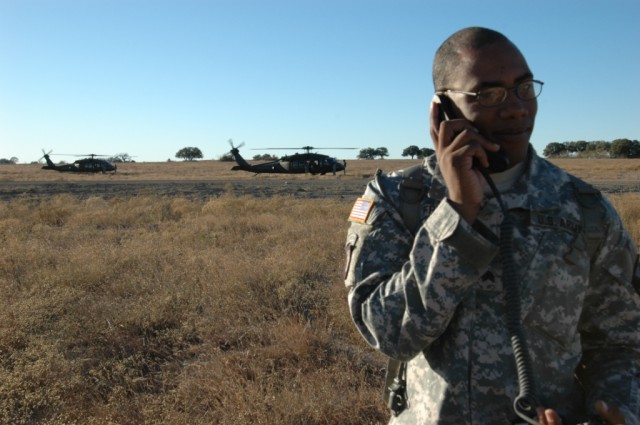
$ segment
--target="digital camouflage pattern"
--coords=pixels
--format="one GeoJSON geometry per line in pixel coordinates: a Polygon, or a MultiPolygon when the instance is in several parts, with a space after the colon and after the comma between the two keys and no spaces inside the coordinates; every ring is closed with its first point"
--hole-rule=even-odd
{"type": "MultiPolygon", "coordinates": [[[[360,333],[372,347],[393,358],[408,361],[407,376],[408,409],[390,421],[395,424],[504,424],[518,421],[511,404],[518,392],[515,364],[506,326],[498,237],[503,214],[494,196],[487,196],[474,227],[465,222],[446,201],[446,190],[433,155],[425,160],[424,180],[428,191],[422,202],[422,217],[426,219],[415,237],[405,228],[399,209],[399,174],[379,175],[367,187],[363,197],[374,202],[363,223],[352,222],[347,237],[345,283],[349,291],[348,301],[352,318],[360,333]]],[[[568,174],[531,151],[526,169],[512,189],[502,192],[503,201],[514,221],[514,255],[519,268],[522,320],[529,347],[540,402],[546,407],[556,409],[567,425],[585,421],[597,399],[619,404],[627,418],[627,424],[640,424],[640,297],[634,288],[634,268],[638,276],[637,248],[614,209],[604,197],[593,194],[593,206],[606,214],[601,223],[604,240],[590,259],[575,185],[568,174]]]]}

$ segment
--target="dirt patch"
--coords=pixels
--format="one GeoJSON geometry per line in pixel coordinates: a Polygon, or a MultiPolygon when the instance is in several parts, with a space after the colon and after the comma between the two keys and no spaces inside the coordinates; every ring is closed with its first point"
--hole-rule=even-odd
{"type": "Polygon", "coordinates": [[[233,181],[229,180],[207,181],[164,181],[160,180],[148,181],[135,181],[71,182],[0,182],[0,200],[7,201],[18,198],[36,199],[46,199],[52,196],[67,194],[83,199],[91,197],[99,197],[107,199],[118,197],[144,196],[181,197],[192,199],[206,199],[224,194],[247,195],[262,197],[284,196],[298,198],[344,198],[352,200],[363,193],[367,180],[243,180],[233,181]]]}

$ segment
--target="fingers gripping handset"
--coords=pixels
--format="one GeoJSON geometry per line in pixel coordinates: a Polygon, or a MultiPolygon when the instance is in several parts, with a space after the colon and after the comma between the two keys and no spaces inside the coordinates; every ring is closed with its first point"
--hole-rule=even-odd
{"type": "MultiPolygon", "coordinates": [[[[492,152],[487,150],[485,150],[489,164],[489,166],[485,169],[490,173],[502,172],[509,168],[509,159],[503,151],[492,152]]],[[[436,95],[439,105],[439,121],[445,121],[457,118],[455,111],[450,99],[446,96],[441,94],[436,95]]],[[[474,158],[474,166],[479,169],[484,168],[476,158],[474,158]]]]}

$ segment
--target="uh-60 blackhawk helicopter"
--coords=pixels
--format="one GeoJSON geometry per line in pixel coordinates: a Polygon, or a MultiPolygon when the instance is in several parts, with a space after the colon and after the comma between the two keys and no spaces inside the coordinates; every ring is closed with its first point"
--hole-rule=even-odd
{"type": "MultiPolygon", "coordinates": [[[[298,153],[291,155],[284,156],[277,160],[253,165],[249,164],[240,154],[238,149],[244,145],[244,142],[236,147],[231,143],[232,148],[230,152],[238,165],[232,167],[232,170],[240,170],[257,173],[303,174],[301,173],[320,174],[333,173],[345,170],[345,162],[329,156],[310,152],[316,148],[309,146],[305,146],[301,148],[306,153],[298,153]]],[[[277,150],[294,149],[296,148],[266,148],[261,150],[277,150]]],[[[320,148],[323,149],[357,149],[355,148],[320,148]]]]}
{"type": "Polygon", "coordinates": [[[91,173],[103,172],[101,173],[111,172],[115,173],[118,167],[106,160],[97,158],[96,157],[105,155],[90,154],[82,155],[72,155],[75,156],[87,156],[90,158],[85,158],[74,161],[72,164],[65,164],[57,165],[52,162],[49,156],[52,152],[45,153],[43,149],[43,157],[46,161],[47,165],[43,166],[42,169],[49,170],[54,170],[60,172],[68,172],[91,173]]]}

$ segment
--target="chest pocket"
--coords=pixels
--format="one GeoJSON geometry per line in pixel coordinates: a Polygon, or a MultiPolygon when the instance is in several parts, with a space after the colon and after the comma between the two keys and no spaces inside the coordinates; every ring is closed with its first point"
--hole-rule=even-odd
{"type": "Polygon", "coordinates": [[[590,259],[583,236],[578,223],[551,216],[543,217],[546,221],[538,223],[539,217],[532,216],[530,232],[526,239],[531,256],[522,280],[524,323],[529,330],[541,335],[544,339],[560,346],[562,351],[569,350],[576,342],[576,334],[589,275],[590,259]]]}

